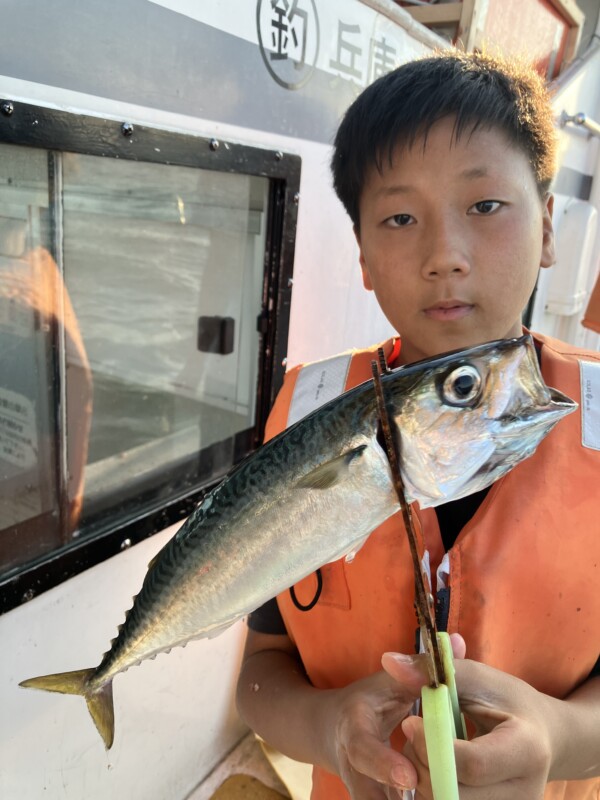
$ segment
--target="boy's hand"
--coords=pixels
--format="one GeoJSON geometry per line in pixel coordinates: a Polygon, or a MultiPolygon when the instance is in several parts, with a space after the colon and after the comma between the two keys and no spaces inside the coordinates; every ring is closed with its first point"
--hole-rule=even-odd
{"type": "MultiPolygon", "coordinates": [[[[298,761],[316,764],[344,780],[352,800],[391,800],[402,797],[402,787],[415,788],[419,774],[409,757],[389,747],[390,734],[410,712],[428,678],[425,657],[385,654],[382,659],[384,670],[339,689],[318,689],[310,684],[298,659],[294,644],[287,636],[258,633],[249,629],[237,690],[238,707],[244,720],[271,745],[298,761]]],[[[464,658],[464,642],[460,636],[451,635],[454,658],[464,658]]]]}
{"type": "MultiPolygon", "coordinates": [[[[455,662],[457,686],[462,711],[476,726],[475,738],[470,741],[457,741],[454,745],[461,800],[474,800],[479,797],[488,800],[542,800],[553,758],[553,738],[557,721],[554,713],[556,702],[519,679],[479,663],[464,660],[455,662]]],[[[422,720],[416,717],[409,717],[401,724],[408,741],[405,752],[413,762],[418,774],[417,798],[433,798],[430,780],[422,720]]]]}
{"type": "MultiPolygon", "coordinates": [[[[375,674],[330,694],[327,712],[335,735],[331,738],[329,759],[344,782],[353,800],[382,800],[386,798],[401,798],[404,789],[417,786],[418,771],[409,758],[389,747],[388,741],[392,732],[410,711],[422,688],[429,681],[424,657],[384,654],[382,662],[386,670],[375,674]]],[[[460,637],[452,637],[455,657],[464,657],[464,644],[460,637]]]]}
{"type": "Polygon", "coordinates": [[[425,664],[417,657],[397,656],[402,681],[394,680],[384,670],[330,694],[328,701],[329,728],[334,734],[327,739],[330,747],[329,761],[345,784],[353,800],[380,800],[391,797],[402,797],[403,788],[414,788],[417,783],[417,770],[406,756],[392,749],[388,743],[391,733],[409,713],[423,686],[428,682],[425,664]]]}
{"type": "MultiPolygon", "coordinates": [[[[385,670],[341,689],[318,689],[309,684],[288,637],[249,632],[245,658],[238,685],[238,703],[244,718],[260,735],[291,758],[320,766],[344,779],[352,800],[391,800],[402,797],[401,787],[416,788],[419,800],[432,797],[422,722],[418,717],[406,717],[428,679],[424,658],[386,653],[381,660],[385,670]],[[404,753],[395,752],[388,744],[389,735],[400,722],[409,740],[404,753]]],[[[465,646],[461,636],[454,633],[451,637],[458,689],[462,710],[476,725],[476,739],[454,743],[461,800],[520,800],[540,800],[547,780],[579,779],[600,776],[600,678],[590,678],[563,701],[539,693],[523,681],[476,662],[464,660],[465,646]]]]}

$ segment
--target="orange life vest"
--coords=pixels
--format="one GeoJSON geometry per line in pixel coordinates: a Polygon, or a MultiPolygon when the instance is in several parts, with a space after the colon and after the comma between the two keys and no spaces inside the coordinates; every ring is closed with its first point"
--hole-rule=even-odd
{"type": "MultiPolygon", "coordinates": [[[[467,656],[519,677],[543,692],[562,699],[588,677],[598,658],[600,638],[600,510],[598,506],[600,450],[582,444],[582,408],[559,423],[533,455],[495,483],[449,552],[450,566],[450,607],[447,630],[461,633],[467,643],[467,656]]],[[[323,592],[311,611],[299,611],[286,591],[277,600],[289,634],[296,644],[311,682],[318,688],[338,688],[381,669],[380,658],[385,651],[414,652],[416,628],[413,569],[401,516],[397,513],[374,532],[350,564],[341,559],[322,568],[323,592]]],[[[590,402],[582,391],[581,359],[600,372],[599,354],[583,352],[546,337],[535,336],[541,351],[541,367],[546,382],[580,403],[590,402]]],[[[419,524],[422,550],[428,552],[434,578],[444,553],[435,509],[422,510],[412,507],[419,524]]],[[[600,779],[588,781],[555,782],[548,785],[544,800],[599,800],[600,779]]],[[[288,372],[267,427],[267,439],[285,428],[301,366],[288,372]]],[[[348,795],[340,779],[316,767],[313,774],[313,800],[348,800],[348,795]]],[[[375,349],[352,352],[345,382],[346,389],[370,378],[375,349]]],[[[317,590],[317,577],[311,574],[294,587],[299,604],[309,604],[317,590]]],[[[400,730],[391,739],[397,749],[404,745],[400,730]]],[[[393,339],[383,345],[388,357],[394,346],[393,339]]]]}

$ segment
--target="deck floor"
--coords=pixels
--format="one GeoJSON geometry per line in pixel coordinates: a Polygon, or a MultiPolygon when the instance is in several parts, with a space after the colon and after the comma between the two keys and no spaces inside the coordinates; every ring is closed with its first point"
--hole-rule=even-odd
{"type": "Polygon", "coordinates": [[[267,758],[253,733],[248,733],[238,744],[189,796],[186,800],[288,800],[291,796],[286,787],[267,758]]]}

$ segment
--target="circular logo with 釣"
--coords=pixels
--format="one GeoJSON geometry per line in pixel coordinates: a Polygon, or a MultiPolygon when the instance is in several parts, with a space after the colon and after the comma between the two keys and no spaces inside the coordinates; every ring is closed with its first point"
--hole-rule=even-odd
{"type": "Polygon", "coordinates": [[[284,88],[292,90],[299,89],[308,82],[315,68],[319,49],[319,26],[317,12],[314,0],[258,0],[256,14],[257,29],[259,45],[262,57],[267,69],[275,81],[284,88]]]}

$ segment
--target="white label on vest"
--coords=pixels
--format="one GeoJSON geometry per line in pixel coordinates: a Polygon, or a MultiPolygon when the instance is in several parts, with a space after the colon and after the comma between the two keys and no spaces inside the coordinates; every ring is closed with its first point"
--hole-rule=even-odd
{"type": "Polygon", "coordinates": [[[594,362],[580,361],[581,383],[581,407],[582,429],[582,445],[592,449],[600,450],[600,363],[594,362]]]}
{"type": "Polygon", "coordinates": [[[288,415],[287,426],[290,426],[308,414],[341,394],[344,390],[352,354],[345,354],[308,365],[301,370],[297,379],[288,415]]]}

